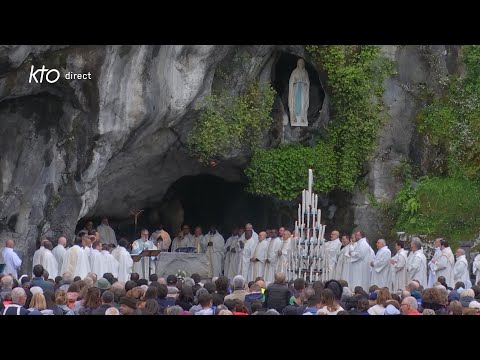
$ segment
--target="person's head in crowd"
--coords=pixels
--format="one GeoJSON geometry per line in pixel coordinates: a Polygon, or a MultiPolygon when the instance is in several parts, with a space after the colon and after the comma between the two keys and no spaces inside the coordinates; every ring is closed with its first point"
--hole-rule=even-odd
{"type": "Polygon", "coordinates": [[[89,277],[93,280],[93,281],[95,284],[98,279],[97,275],[93,272],[90,272],[86,275],[89,277]]]}
{"type": "Polygon", "coordinates": [[[305,288],[306,283],[304,279],[300,278],[298,278],[294,280],[294,288],[297,293],[303,292],[303,291],[305,288]]]}
{"type": "Polygon", "coordinates": [[[105,279],[107,279],[110,284],[113,285],[114,280],[113,282],[114,277],[112,273],[106,273],[101,276],[105,279]]]}
{"type": "Polygon", "coordinates": [[[180,314],[184,311],[183,310],[180,306],[176,305],[175,306],[171,306],[165,309],[165,315],[182,315],[180,314]]]}
{"type": "Polygon", "coordinates": [[[138,282],[138,281],[140,278],[139,274],[137,273],[131,273],[130,278],[130,280],[137,282],[138,282]]]}
{"type": "Polygon", "coordinates": [[[109,305],[113,304],[114,300],[114,293],[108,290],[105,290],[101,296],[101,300],[102,304],[109,304],[109,305]]]}
{"type": "Polygon", "coordinates": [[[245,286],[245,280],[242,275],[237,275],[233,278],[233,282],[234,290],[244,290],[245,286]]]}
{"type": "Polygon", "coordinates": [[[120,299],[120,305],[119,310],[122,315],[129,315],[133,313],[137,310],[137,300],[133,298],[126,296],[125,296],[120,299]]]}
{"type": "Polygon", "coordinates": [[[130,280],[125,283],[125,291],[127,292],[136,287],[137,287],[137,283],[135,281],[131,280],[130,280]]]}
{"type": "Polygon", "coordinates": [[[68,305],[68,299],[67,292],[63,290],[57,290],[55,293],[55,303],[58,305],[68,305]]]}
{"type": "Polygon", "coordinates": [[[85,280],[83,280],[87,288],[90,288],[94,286],[94,280],[90,277],[88,276],[83,279],[85,280]]]}
{"type": "Polygon", "coordinates": [[[149,277],[149,281],[151,282],[158,281],[158,275],[156,274],[151,274],[149,277]]]}
{"type": "Polygon", "coordinates": [[[137,281],[137,285],[139,286],[143,286],[144,285],[148,286],[148,280],[144,279],[140,279],[137,281]]]}
{"type": "Polygon", "coordinates": [[[186,277],[183,282],[183,286],[189,286],[193,287],[195,285],[195,281],[190,277],[186,277]]]}
{"type": "Polygon", "coordinates": [[[205,289],[210,293],[208,294],[212,294],[216,292],[216,287],[215,283],[211,282],[204,284],[204,289],[205,289]]]}
{"type": "Polygon", "coordinates": [[[193,273],[191,276],[192,280],[193,279],[195,283],[196,284],[200,283],[201,279],[200,275],[197,273],[193,273]]]}
{"type": "Polygon", "coordinates": [[[158,315],[160,310],[160,307],[158,301],[155,299],[149,299],[145,302],[144,313],[146,315],[158,315]]]}
{"type": "Polygon", "coordinates": [[[112,307],[108,308],[105,312],[105,315],[120,315],[120,313],[118,309],[114,307],[112,307]]]}
{"type": "Polygon", "coordinates": [[[223,310],[228,310],[228,308],[223,304],[218,304],[220,305],[216,306],[215,311],[215,315],[219,315],[219,313],[223,310]]]}
{"type": "Polygon", "coordinates": [[[178,281],[177,277],[174,275],[168,275],[166,280],[167,282],[167,286],[174,287],[177,285],[177,281],[178,281]]]}
{"type": "Polygon", "coordinates": [[[168,289],[167,285],[163,284],[159,284],[157,287],[158,297],[160,299],[165,299],[167,297],[168,293],[168,289]]]}
{"type": "Polygon", "coordinates": [[[315,281],[313,284],[313,288],[315,292],[315,294],[320,295],[321,292],[324,288],[325,287],[323,282],[321,281],[315,281]]]}
{"type": "Polygon", "coordinates": [[[450,315],[462,315],[463,307],[459,300],[454,300],[453,302],[452,300],[448,306],[448,310],[450,315]]]}
{"type": "Polygon", "coordinates": [[[155,301],[158,297],[158,288],[155,286],[149,286],[146,291],[144,295],[144,300],[154,299],[155,301]]]}
{"type": "Polygon", "coordinates": [[[228,294],[228,278],[224,276],[220,276],[215,282],[216,292],[220,294],[228,294]]]}

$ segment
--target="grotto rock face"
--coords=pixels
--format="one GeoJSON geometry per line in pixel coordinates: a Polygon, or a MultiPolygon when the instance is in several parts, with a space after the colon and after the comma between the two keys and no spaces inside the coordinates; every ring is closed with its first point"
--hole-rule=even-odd
{"type": "MultiPolygon", "coordinates": [[[[209,174],[218,176],[228,181],[245,181],[243,170],[249,159],[249,153],[233,154],[215,167],[206,167],[188,155],[186,142],[193,123],[198,117],[197,105],[216,85],[234,93],[241,91],[250,76],[271,82],[275,65],[282,53],[305,57],[311,72],[314,68],[303,46],[160,45],[156,46],[0,46],[0,47],[0,248],[8,237],[15,239],[18,252],[26,261],[25,270],[31,268],[30,260],[41,237],[66,235],[71,242],[77,221],[87,215],[127,218],[132,207],[142,208],[160,201],[172,183],[186,175],[209,174]],[[37,68],[59,69],[62,77],[55,83],[28,81],[32,65],[37,68]],[[215,73],[220,66],[231,69],[235,83],[222,84],[215,73]],[[67,73],[91,73],[91,80],[68,80],[63,77],[67,73]]],[[[432,72],[418,47],[383,47],[397,64],[398,75],[386,82],[385,102],[389,105],[391,118],[383,130],[374,159],[367,164],[366,175],[369,188],[376,198],[391,197],[398,189],[398,182],[391,178],[391,170],[401,160],[411,157],[415,146],[414,117],[420,106],[409,92],[407,85],[432,82],[432,72]]],[[[287,112],[278,98],[274,113],[276,131],[266,141],[266,145],[274,145],[283,140],[289,142],[312,140],[308,131],[281,127],[287,112]]],[[[357,190],[347,208],[331,215],[348,213],[357,225],[369,231],[368,225],[378,217],[361,192],[357,190]]],[[[308,122],[313,128],[318,128],[328,121],[328,94],[322,94],[321,102],[315,101],[318,110],[308,122]]],[[[438,68],[445,73],[456,67],[456,59],[443,54],[445,47],[439,46],[432,50],[442,60],[438,68]]]]}
{"type": "Polygon", "coordinates": [[[437,94],[441,92],[447,75],[459,72],[458,47],[437,45],[435,46],[382,46],[383,53],[395,62],[397,74],[386,80],[383,100],[388,109],[388,118],[379,136],[378,145],[372,160],[367,163],[365,174],[368,186],[368,191],[356,190],[353,195],[350,209],[353,211],[354,225],[365,230],[372,241],[385,236],[385,220],[380,209],[371,205],[367,195],[368,192],[378,201],[392,199],[403,183],[398,177],[398,173],[404,161],[409,161],[422,170],[427,166],[425,162],[426,150],[416,130],[416,117],[419,111],[426,105],[423,95],[426,90],[437,94]]]}

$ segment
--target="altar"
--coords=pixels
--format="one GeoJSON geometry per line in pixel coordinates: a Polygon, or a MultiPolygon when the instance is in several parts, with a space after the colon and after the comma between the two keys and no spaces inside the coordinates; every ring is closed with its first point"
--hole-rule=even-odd
{"type": "Polygon", "coordinates": [[[156,274],[160,277],[166,277],[171,274],[175,275],[180,270],[186,272],[187,276],[190,276],[194,273],[198,273],[202,279],[207,278],[211,278],[210,264],[206,255],[202,253],[199,254],[195,253],[171,252],[163,252],[159,254],[156,266],[156,274]]]}

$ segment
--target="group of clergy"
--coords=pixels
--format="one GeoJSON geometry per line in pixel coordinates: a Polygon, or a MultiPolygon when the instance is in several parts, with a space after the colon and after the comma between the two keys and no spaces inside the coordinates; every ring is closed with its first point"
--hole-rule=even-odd
{"type": "MultiPolygon", "coordinates": [[[[131,253],[127,250],[128,243],[124,238],[117,243],[115,233],[108,223],[105,217],[95,231],[91,222],[87,222],[85,229],[79,233],[75,244],[67,250],[65,237],[58,238],[58,245],[53,249],[51,241],[43,240],[40,247],[34,254],[33,265],[40,264],[48,271],[50,279],[67,272],[83,278],[91,271],[101,275],[109,271],[121,281],[127,281],[132,272],[137,272],[144,278],[155,271],[155,258],[142,257],[140,261],[134,262],[131,255],[138,254],[145,250],[177,251],[182,248],[192,248],[198,253],[205,253],[209,261],[211,278],[223,275],[231,279],[236,275],[242,275],[248,282],[260,277],[268,283],[273,281],[275,272],[288,272],[288,261],[293,244],[298,244],[295,238],[296,234],[292,234],[283,227],[256,232],[250,223],[243,227],[233,229],[232,234],[226,241],[213,225],[204,236],[201,226],[196,227],[192,235],[189,225],[183,225],[180,232],[172,241],[169,234],[161,227],[150,236],[147,229],[142,229],[140,238],[132,242],[131,253]]],[[[340,237],[339,231],[331,231],[329,242],[322,239],[318,243],[321,264],[324,274],[322,279],[346,280],[352,289],[359,285],[366,290],[372,285],[390,288],[393,292],[403,288],[412,280],[416,280],[425,287],[432,287],[439,277],[443,276],[447,285],[453,287],[459,280],[468,288],[472,287],[464,249],[456,250],[456,259],[446,240],[442,239],[435,239],[435,254],[428,263],[419,238],[413,238],[408,252],[402,240],[395,243],[395,253],[393,257],[383,238],[376,241],[377,252],[373,250],[362,231],[358,231],[349,236],[340,237]]],[[[477,255],[471,267],[478,280],[480,280],[480,255],[477,255]]]]}
{"type": "MultiPolygon", "coordinates": [[[[344,236],[340,241],[337,237],[338,232],[332,232],[332,238],[330,242],[337,245],[329,247],[328,256],[331,260],[329,265],[333,265],[333,279],[340,280],[346,280],[352,289],[359,285],[366,290],[371,286],[387,287],[392,291],[403,290],[410,281],[416,280],[425,288],[432,287],[439,277],[444,277],[447,285],[453,288],[457,282],[463,282],[467,289],[472,286],[468,264],[465,254],[465,250],[460,248],[455,253],[456,259],[446,240],[439,238],[434,241],[435,253],[431,260],[427,262],[420,239],[415,237],[411,240],[409,253],[405,248],[404,241],[397,241],[395,245],[396,254],[392,257],[390,249],[387,247],[384,239],[377,240],[376,244],[377,252],[375,253],[362,232],[358,231],[350,237],[344,236]]],[[[473,264],[473,271],[479,281],[480,279],[480,255],[478,255],[473,264]]]]}

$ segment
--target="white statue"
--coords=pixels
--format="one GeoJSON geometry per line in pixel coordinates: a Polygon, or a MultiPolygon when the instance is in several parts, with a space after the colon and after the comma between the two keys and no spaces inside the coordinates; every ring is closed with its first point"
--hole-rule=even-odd
{"type": "Polygon", "coordinates": [[[308,126],[307,113],[309,105],[309,88],[310,84],[308,74],[305,68],[305,64],[304,60],[300,58],[297,62],[297,66],[293,71],[290,77],[289,84],[289,94],[288,101],[291,126],[308,126]]]}

